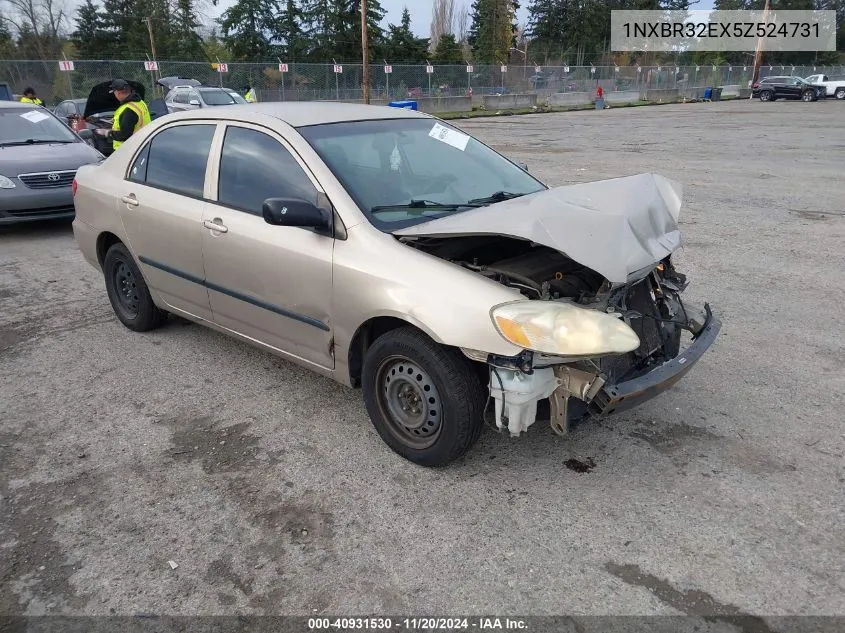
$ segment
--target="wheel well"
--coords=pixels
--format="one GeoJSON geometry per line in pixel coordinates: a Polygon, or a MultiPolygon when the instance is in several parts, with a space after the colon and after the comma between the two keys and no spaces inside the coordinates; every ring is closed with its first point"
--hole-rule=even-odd
{"type": "Polygon", "coordinates": [[[98,262],[102,268],[105,256],[111,246],[117,243],[121,243],[121,240],[115,234],[108,232],[102,232],[97,239],[97,254],[98,262]]]}
{"type": "Polygon", "coordinates": [[[359,387],[361,383],[361,376],[364,356],[368,348],[376,339],[390,331],[403,327],[415,327],[406,321],[393,317],[376,317],[367,321],[360,326],[353,337],[350,345],[348,357],[350,380],[353,387],[359,387]]]}

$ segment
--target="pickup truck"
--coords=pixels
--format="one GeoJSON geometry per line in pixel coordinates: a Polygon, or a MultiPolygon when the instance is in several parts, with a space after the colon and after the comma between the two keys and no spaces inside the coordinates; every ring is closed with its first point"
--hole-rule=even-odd
{"type": "Polygon", "coordinates": [[[826,87],[826,97],[836,97],[834,98],[841,100],[845,99],[845,79],[835,79],[831,80],[827,75],[821,74],[810,75],[804,80],[809,83],[826,87]]]}

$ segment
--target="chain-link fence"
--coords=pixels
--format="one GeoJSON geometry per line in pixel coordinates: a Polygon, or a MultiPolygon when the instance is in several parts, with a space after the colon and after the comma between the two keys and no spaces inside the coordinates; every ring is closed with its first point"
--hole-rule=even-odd
{"type": "MultiPolygon", "coordinates": [[[[752,66],[673,65],[635,66],[517,66],[393,65],[388,67],[378,64],[370,67],[371,99],[378,101],[433,96],[465,96],[471,89],[474,96],[489,94],[592,92],[600,85],[604,91],[659,89],[682,89],[727,86],[748,87],[752,77],[752,66]]],[[[14,92],[19,94],[27,87],[33,87],[46,104],[53,104],[65,98],[85,98],[93,85],[116,77],[143,82],[151,93],[162,96],[162,89],[155,85],[156,78],[172,76],[195,79],[207,85],[224,86],[241,91],[247,86],[255,88],[261,101],[346,100],[362,100],[362,64],[344,64],[337,69],[333,64],[287,64],[283,73],[278,63],[228,63],[221,69],[215,64],[195,62],[161,61],[157,71],[147,71],[143,61],[74,61],[72,71],[60,70],[60,62],[0,60],[0,80],[10,83],[14,92]]],[[[845,75],[845,66],[770,66],[760,67],[760,77],[779,75],[807,76],[820,73],[834,76],[845,75]]]]}

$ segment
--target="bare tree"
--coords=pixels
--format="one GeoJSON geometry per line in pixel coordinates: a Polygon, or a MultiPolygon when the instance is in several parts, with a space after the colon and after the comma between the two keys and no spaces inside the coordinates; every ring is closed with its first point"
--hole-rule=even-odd
{"type": "Polygon", "coordinates": [[[457,34],[456,39],[460,42],[466,42],[469,32],[470,18],[469,7],[463,3],[458,11],[455,23],[457,34]]]}
{"type": "Polygon", "coordinates": [[[41,60],[55,59],[61,51],[61,45],[60,36],[64,34],[68,18],[65,6],[65,0],[0,0],[0,5],[4,10],[4,16],[18,34],[29,33],[33,36],[35,45],[39,56],[41,60]]]}
{"type": "Polygon", "coordinates": [[[454,12],[454,0],[434,0],[432,11],[432,19],[430,33],[430,40],[432,49],[436,48],[438,41],[443,34],[453,34],[454,12]]]}

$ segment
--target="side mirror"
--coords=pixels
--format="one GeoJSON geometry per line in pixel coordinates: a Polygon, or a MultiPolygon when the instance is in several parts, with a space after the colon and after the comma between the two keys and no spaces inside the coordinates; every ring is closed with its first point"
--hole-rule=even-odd
{"type": "Polygon", "coordinates": [[[93,139],[93,131],[87,128],[77,131],[78,136],[83,140],[88,141],[93,139]]]}
{"type": "Polygon", "coordinates": [[[318,207],[314,204],[301,199],[287,198],[271,198],[264,201],[262,208],[262,214],[266,222],[271,225],[310,228],[316,229],[320,232],[331,232],[331,214],[327,211],[318,207]]]}
{"type": "Polygon", "coordinates": [[[200,104],[199,100],[195,99],[191,99],[189,102],[189,104],[195,106],[199,106],[200,104]]]}

